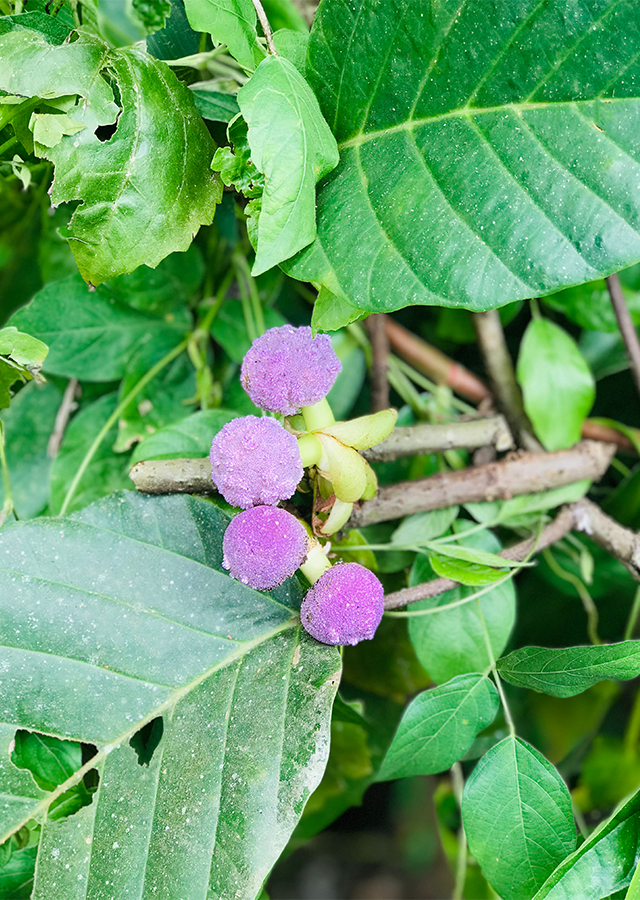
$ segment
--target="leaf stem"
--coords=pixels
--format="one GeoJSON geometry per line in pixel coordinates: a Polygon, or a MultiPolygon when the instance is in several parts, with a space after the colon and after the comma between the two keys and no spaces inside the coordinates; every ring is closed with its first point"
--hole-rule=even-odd
{"type": "MultiPolygon", "coordinates": [[[[461,822],[457,837],[458,843],[458,849],[456,865],[456,873],[454,889],[452,895],[452,900],[463,900],[468,861],[467,845],[466,834],[461,820],[461,822]]],[[[462,806],[462,798],[464,783],[462,768],[458,761],[451,768],[451,778],[453,791],[460,813],[462,806]]]]}
{"type": "Polygon", "coordinates": [[[587,617],[587,628],[589,639],[593,645],[600,645],[602,642],[598,634],[598,624],[599,616],[597,608],[586,586],[581,579],[572,573],[565,570],[558,562],[549,548],[543,549],[543,556],[547,564],[553,573],[559,578],[573,585],[581,600],[587,617]]]}
{"type": "Polygon", "coordinates": [[[278,55],[274,44],[272,30],[265,11],[260,0],[252,0],[256,12],[264,33],[269,53],[274,56],[278,55]]]}
{"type": "Polygon", "coordinates": [[[255,280],[251,274],[249,266],[245,257],[240,254],[235,254],[234,259],[240,288],[242,292],[242,283],[244,283],[246,289],[251,303],[254,319],[258,336],[265,334],[266,326],[262,305],[255,280]]]}
{"type": "MultiPolygon", "coordinates": [[[[450,603],[421,610],[407,611],[385,611],[384,615],[397,618],[408,618],[433,614],[444,611],[464,605],[488,593],[492,590],[512,579],[519,570],[513,568],[508,574],[501,579],[483,587],[482,589],[456,601],[450,603]]],[[[369,549],[365,547],[361,549],[369,549]]]]}
{"type": "Polygon", "coordinates": [[[132,401],[157,374],[184,351],[188,347],[189,339],[185,338],[148,371],[124,397],[102,427],[86,453],[67,492],[62,506],[59,515],[65,515],[86,470],[107,434],[132,401]]]}
{"type": "Polygon", "coordinates": [[[8,516],[12,511],[17,521],[18,517],[14,505],[9,471],[5,451],[5,444],[3,423],[0,420],[0,462],[5,492],[5,501],[3,509],[0,512],[0,523],[1,525],[8,516]]]}
{"type": "Polygon", "coordinates": [[[632,635],[633,634],[640,610],[640,587],[638,587],[636,591],[633,603],[625,629],[624,636],[624,641],[631,639],[632,635]]]}
{"type": "Polygon", "coordinates": [[[0,145],[0,157],[2,157],[6,151],[10,149],[15,145],[19,143],[17,136],[13,136],[6,141],[0,145]]]}

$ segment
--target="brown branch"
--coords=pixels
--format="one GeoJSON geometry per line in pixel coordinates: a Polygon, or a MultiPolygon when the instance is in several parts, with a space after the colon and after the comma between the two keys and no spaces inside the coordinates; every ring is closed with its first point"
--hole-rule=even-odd
{"type": "Polygon", "coordinates": [[[419,338],[387,315],[385,324],[388,338],[393,349],[416,369],[436,381],[448,385],[456,393],[477,403],[490,396],[490,392],[486,385],[474,374],[448,357],[438,349],[419,338]]]}
{"type": "Polygon", "coordinates": [[[589,419],[584,421],[582,428],[582,438],[616,444],[619,449],[632,453],[636,452],[634,444],[626,435],[614,428],[602,425],[589,419]]]}
{"type": "Polygon", "coordinates": [[[68,382],[64,392],[63,397],[55,418],[54,428],[49,438],[47,449],[47,456],[51,459],[55,459],[60,449],[64,436],[65,431],[71,415],[78,407],[76,400],[79,384],[78,379],[72,377],[68,382]]]}
{"type": "Polygon", "coordinates": [[[628,310],[618,276],[614,274],[606,278],[607,285],[611,301],[628,357],[633,378],[639,395],[640,395],[640,342],[628,310]]]}
{"type": "Polygon", "coordinates": [[[371,406],[372,412],[377,412],[388,408],[390,404],[389,398],[388,367],[389,343],[385,326],[386,315],[382,314],[372,314],[367,317],[365,324],[370,339],[372,354],[372,363],[370,372],[371,390],[371,406]]]}
{"type": "MultiPolygon", "coordinates": [[[[575,503],[562,508],[552,523],[545,528],[537,539],[533,537],[502,550],[499,555],[510,560],[522,561],[533,551],[537,553],[551,546],[572,530],[580,531],[590,536],[594,541],[626,566],[636,581],[640,581],[640,535],[622,526],[606,514],[590,500],[583,498],[575,503]]],[[[460,585],[448,578],[437,578],[430,581],[386,595],[385,600],[385,609],[392,610],[420,600],[435,597],[460,585]]]]}
{"type": "Polygon", "coordinates": [[[533,430],[524,409],[521,392],[517,382],[512,360],[508,350],[500,317],[496,309],[487,312],[473,313],[472,317],[478,339],[479,347],[498,407],[505,416],[519,445],[532,452],[541,451],[542,447],[533,435],[533,430]]]}
{"type": "Polygon", "coordinates": [[[417,454],[440,452],[452,449],[467,449],[471,450],[490,445],[499,451],[505,451],[513,447],[513,440],[504,416],[462,420],[447,424],[425,424],[407,427],[397,427],[385,441],[361,453],[369,461],[388,461],[417,454]]]}
{"type": "Polygon", "coordinates": [[[252,0],[253,5],[263,30],[267,45],[268,51],[271,55],[277,56],[277,52],[274,43],[272,30],[268,18],[260,0],[252,0]]]}
{"type": "Polygon", "coordinates": [[[570,449],[549,453],[523,453],[504,458],[498,462],[451,472],[437,474],[424,479],[381,487],[376,497],[364,503],[353,512],[348,524],[352,528],[395,519],[411,514],[469,502],[477,502],[511,498],[517,495],[535,493],[586,479],[598,481],[605,472],[616,449],[615,445],[586,441],[570,449]]]}

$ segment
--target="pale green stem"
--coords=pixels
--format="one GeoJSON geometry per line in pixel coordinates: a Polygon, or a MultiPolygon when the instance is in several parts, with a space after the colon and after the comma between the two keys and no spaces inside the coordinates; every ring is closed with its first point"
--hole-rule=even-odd
{"type": "Polygon", "coordinates": [[[640,738],[640,689],[636,694],[632,711],[624,736],[624,746],[625,754],[629,757],[635,756],[640,738]]]}
{"type": "Polygon", "coordinates": [[[307,431],[315,431],[335,424],[335,420],[330,406],[326,398],[311,406],[302,407],[301,411],[307,431]]]}
{"type": "Polygon", "coordinates": [[[234,260],[238,274],[239,285],[242,280],[246,287],[251,304],[257,331],[259,336],[265,333],[266,327],[263,309],[255,279],[252,277],[248,263],[244,256],[239,254],[234,256],[234,260]]]}
{"type": "Polygon", "coordinates": [[[5,452],[4,431],[2,422],[0,420],[0,462],[5,492],[5,508],[7,515],[12,511],[17,521],[18,518],[14,505],[11,484],[10,475],[5,452]]]}
{"type": "Polygon", "coordinates": [[[582,836],[585,840],[589,835],[589,830],[581,810],[579,808],[572,798],[572,804],[573,814],[579,830],[582,836]]]}
{"type": "MultiPolygon", "coordinates": [[[[421,610],[409,611],[391,611],[385,612],[384,616],[399,618],[408,618],[433,614],[464,605],[488,593],[495,588],[512,579],[519,570],[514,569],[507,575],[503,578],[484,587],[480,590],[468,596],[456,601],[450,603],[421,610]]],[[[359,545],[357,549],[368,549],[359,545]]]]}
{"type": "Polygon", "coordinates": [[[587,588],[580,578],[562,568],[553,555],[549,548],[543,550],[543,555],[545,560],[554,574],[561,579],[573,585],[581,600],[587,616],[587,629],[589,638],[592,644],[597,645],[603,644],[598,634],[598,622],[599,618],[597,608],[587,588]]]}
{"type": "MultiPolygon", "coordinates": [[[[403,360],[394,355],[390,355],[389,360],[405,375],[418,386],[432,393],[436,393],[438,386],[434,382],[424,376],[403,360]]],[[[450,400],[451,406],[461,411],[470,415],[477,416],[478,412],[475,407],[468,404],[453,395],[450,400]]]]}
{"type": "Polygon", "coordinates": [[[157,374],[184,351],[188,345],[190,339],[186,338],[166,355],[143,376],[121,401],[102,427],[86,453],[67,492],[59,516],[65,514],[75,494],[79,484],[96,452],[111,429],[117,422],[122,414],[136,397],[157,374]]]}
{"type": "Polygon", "coordinates": [[[531,298],[529,302],[530,302],[530,310],[532,319],[537,319],[542,318],[539,304],[537,298],[531,298]]]}
{"type": "MultiPolygon", "coordinates": [[[[458,849],[456,867],[456,876],[454,889],[452,895],[452,900],[463,900],[467,869],[468,859],[466,834],[462,823],[458,832],[458,849]]],[[[451,776],[453,792],[460,812],[462,807],[462,798],[464,782],[461,764],[456,762],[451,768],[451,776]]]]}
{"type": "Polygon", "coordinates": [[[331,563],[327,557],[324,549],[317,540],[312,539],[310,549],[304,562],[299,568],[311,584],[315,584],[326,571],[331,568],[331,563]]]}
{"type": "Polygon", "coordinates": [[[624,633],[624,640],[630,640],[633,634],[640,610],[640,587],[638,587],[635,594],[634,600],[624,633]]]}
{"type": "Polygon", "coordinates": [[[477,599],[476,601],[479,616],[482,626],[485,643],[489,660],[491,665],[491,669],[503,708],[505,719],[511,735],[515,738],[516,732],[514,722],[509,708],[500,677],[498,673],[494,654],[488,629],[481,605],[477,599]]]}
{"type": "Polygon", "coordinates": [[[303,468],[305,468],[316,465],[322,454],[322,446],[317,437],[313,434],[306,433],[301,435],[297,439],[299,452],[300,452],[303,468]]]}

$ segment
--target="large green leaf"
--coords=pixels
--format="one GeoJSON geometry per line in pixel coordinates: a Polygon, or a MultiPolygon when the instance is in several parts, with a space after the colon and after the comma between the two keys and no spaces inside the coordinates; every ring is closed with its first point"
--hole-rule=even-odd
{"type": "Polygon", "coordinates": [[[283,57],[270,56],[261,62],[254,75],[238,92],[238,102],[247,126],[252,161],[265,178],[257,232],[257,251],[252,274],[257,275],[292,256],[312,241],[316,234],[316,182],[338,165],[339,157],[335,139],[321,113],[316,99],[310,87],[291,62],[283,57]]]}
{"type": "MultiPolygon", "coordinates": [[[[34,898],[157,896],[167,900],[252,899],[286,843],[308,797],[320,779],[327,758],[330,711],[337,682],[340,658],[336,650],[319,644],[302,632],[297,611],[302,591],[293,579],[268,596],[248,589],[222,572],[222,535],[229,519],[207,501],[181,497],[149,498],[126,494],[108,499],[71,518],[18,523],[0,531],[3,708],[0,729],[0,840],[34,814],[44,818],[34,898]],[[99,751],[84,768],[97,768],[101,782],[92,803],[70,818],[53,823],[45,814],[51,799],[7,759],[8,740],[16,728],[33,729],[50,735],[94,743],[99,751]],[[139,728],[161,716],[164,735],[148,765],[140,765],[130,741],[139,728]]],[[[58,790],[83,775],[82,768],[58,790]]]]}
{"type": "Polygon", "coordinates": [[[487,752],[475,768],[465,787],[462,804],[462,816],[470,850],[480,865],[487,879],[504,900],[529,900],[557,865],[575,848],[576,834],[569,792],[557,771],[537,750],[516,737],[508,737],[487,752]]]}
{"type": "Polygon", "coordinates": [[[149,459],[171,459],[207,457],[210,451],[212,439],[223,426],[239,416],[237,412],[224,409],[217,409],[197,412],[174,424],[168,425],[148,437],[135,448],[132,456],[131,463],[149,459]]]}
{"type": "Polygon", "coordinates": [[[252,0],[185,0],[185,8],[190,25],[197,31],[210,33],[214,41],[226,44],[231,54],[247,69],[252,71],[264,56],[264,49],[257,43],[256,12],[252,0]]]}
{"type": "Polygon", "coordinates": [[[520,687],[529,688],[558,697],[571,697],[584,691],[598,682],[607,679],[631,679],[640,674],[640,641],[633,640],[604,646],[586,646],[552,649],[537,647],[525,647],[511,653],[499,661],[498,666],[501,675],[506,680],[520,687]]]}
{"type": "Polygon", "coordinates": [[[497,691],[489,679],[478,673],[460,676],[441,686],[421,693],[413,700],[404,714],[376,780],[388,780],[400,777],[437,773],[447,769],[467,752],[478,733],[491,724],[497,712],[499,701],[497,691]]]}
{"type": "MultiPolygon", "coordinates": [[[[637,792],[608,819],[599,826],[575,852],[559,865],[536,894],[533,900],[603,900],[628,885],[632,879],[640,851],[640,792],[637,792]]],[[[630,892],[628,896],[636,898],[630,892]]]]}
{"type": "Polygon", "coordinates": [[[341,147],[341,163],[318,190],[318,238],[285,268],[297,278],[319,282],[358,308],[387,312],[410,304],[433,304],[485,309],[597,278],[640,259],[640,194],[637,190],[640,159],[637,123],[640,93],[640,37],[635,0],[559,0],[510,2],[449,0],[426,5],[422,0],[356,0],[352,3],[324,0],[314,22],[307,60],[307,75],[341,147]]]}
{"type": "Polygon", "coordinates": [[[44,364],[44,371],[49,374],[78,378],[83,381],[109,382],[122,378],[126,370],[128,358],[140,343],[157,340],[167,334],[173,337],[173,346],[179,343],[186,330],[180,323],[169,323],[159,318],[133,309],[118,299],[111,288],[104,286],[91,293],[82,279],[77,274],[45,286],[28,306],[17,312],[11,319],[12,324],[28,330],[49,345],[50,350],[44,364]]]}

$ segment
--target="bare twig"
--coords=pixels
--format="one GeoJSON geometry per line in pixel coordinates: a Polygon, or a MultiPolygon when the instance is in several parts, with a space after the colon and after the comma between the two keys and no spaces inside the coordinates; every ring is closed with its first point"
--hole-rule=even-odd
{"type": "Polygon", "coordinates": [[[277,56],[277,52],[274,44],[272,30],[265,11],[260,0],[252,0],[255,9],[266,39],[268,50],[271,55],[277,56]]]}
{"type": "Polygon", "coordinates": [[[130,472],[130,477],[138,491],[152,494],[185,493],[212,494],[217,492],[211,480],[211,465],[209,459],[189,459],[158,460],[142,461],[134,465],[130,472]]]}
{"type": "Polygon", "coordinates": [[[628,357],[632,374],[638,392],[640,395],[640,342],[636,331],[631,319],[617,274],[613,274],[606,279],[611,301],[628,357]]]}
{"type": "Polygon", "coordinates": [[[383,314],[372,314],[367,317],[365,324],[370,339],[372,354],[372,362],[370,374],[371,388],[371,404],[372,412],[377,412],[389,408],[389,397],[388,366],[389,342],[386,332],[385,321],[387,317],[383,314]]]}
{"type": "Polygon", "coordinates": [[[614,428],[600,424],[587,418],[582,425],[582,438],[601,441],[616,444],[619,449],[634,453],[635,449],[633,443],[626,435],[614,428]]]}
{"type": "Polygon", "coordinates": [[[575,530],[583,532],[625,565],[636,580],[640,581],[640,535],[624,527],[602,511],[598,506],[587,499],[583,499],[574,505],[575,530]]]}
{"type": "Polygon", "coordinates": [[[497,462],[457,471],[437,474],[424,479],[381,487],[376,497],[355,509],[347,525],[353,528],[395,519],[402,516],[463,503],[512,498],[517,495],[535,493],[586,479],[598,481],[605,472],[616,449],[614,445],[599,442],[585,441],[570,449],[549,453],[525,453],[505,458],[497,462]]]}
{"type": "Polygon", "coordinates": [[[55,419],[54,428],[49,438],[47,449],[47,454],[50,459],[55,459],[60,449],[64,435],[70,416],[78,407],[76,400],[79,384],[78,379],[72,377],[68,382],[64,392],[62,400],[55,419]]]}
{"type": "Polygon", "coordinates": [[[474,449],[490,445],[494,446],[498,451],[504,451],[513,447],[513,440],[505,419],[501,415],[488,418],[461,420],[447,424],[426,424],[407,427],[398,427],[383,442],[368,450],[363,451],[362,455],[369,461],[388,461],[416,454],[442,452],[452,449],[474,449]]]}
{"type": "Polygon", "coordinates": [[[490,396],[490,391],[478,377],[434,347],[416,336],[387,315],[385,325],[390,344],[397,353],[417,369],[440,383],[448,385],[456,393],[477,403],[490,396]]]}
{"type": "Polygon", "coordinates": [[[505,416],[519,445],[532,452],[541,451],[541,446],[534,436],[533,431],[525,412],[521,393],[516,378],[512,360],[507,347],[499,314],[496,310],[471,314],[477,335],[479,348],[498,406],[505,416]]]}

